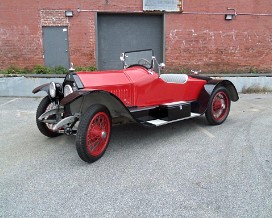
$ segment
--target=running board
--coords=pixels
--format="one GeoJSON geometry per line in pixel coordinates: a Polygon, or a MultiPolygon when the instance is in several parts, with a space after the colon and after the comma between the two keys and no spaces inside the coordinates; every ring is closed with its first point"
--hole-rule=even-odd
{"type": "Polygon", "coordinates": [[[183,120],[184,120],[196,117],[201,116],[201,114],[193,113],[191,113],[191,116],[187,117],[174,120],[168,121],[160,119],[151,120],[143,122],[142,123],[142,124],[152,126],[158,126],[156,127],[160,126],[176,122],[183,120]]]}
{"type": "Polygon", "coordinates": [[[130,111],[135,119],[136,120],[140,123],[147,126],[159,126],[179,121],[199,116],[202,114],[194,113],[192,112],[191,107],[191,102],[180,101],[178,102],[174,102],[158,105],[153,107],[139,108],[134,108],[130,110],[130,111]]]}

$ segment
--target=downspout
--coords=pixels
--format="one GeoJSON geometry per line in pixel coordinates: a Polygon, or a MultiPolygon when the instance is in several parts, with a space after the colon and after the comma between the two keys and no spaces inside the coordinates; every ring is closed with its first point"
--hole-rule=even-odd
{"type": "MultiPolygon", "coordinates": [[[[188,14],[205,15],[224,15],[228,12],[190,12],[184,11],[184,1],[186,0],[179,0],[179,4],[178,7],[180,8],[180,12],[183,14],[188,14]]],[[[257,16],[272,16],[272,13],[237,13],[236,11],[235,15],[235,16],[240,15],[257,16]]],[[[231,8],[227,8],[227,10],[231,10],[229,9],[231,8]]],[[[232,10],[234,10],[235,12],[235,9],[231,9],[232,10]]]]}

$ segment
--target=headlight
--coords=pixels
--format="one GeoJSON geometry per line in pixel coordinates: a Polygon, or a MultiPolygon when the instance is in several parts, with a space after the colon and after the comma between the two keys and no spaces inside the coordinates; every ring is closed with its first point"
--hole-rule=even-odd
{"type": "Polygon", "coordinates": [[[55,98],[56,96],[56,84],[53,82],[51,82],[49,86],[49,93],[51,97],[51,98],[55,98]]]}
{"type": "Polygon", "coordinates": [[[73,90],[71,86],[69,85],[65,85],[64,90],[64,97],[68,96],[69,94],[73,93],[73,90]]]}

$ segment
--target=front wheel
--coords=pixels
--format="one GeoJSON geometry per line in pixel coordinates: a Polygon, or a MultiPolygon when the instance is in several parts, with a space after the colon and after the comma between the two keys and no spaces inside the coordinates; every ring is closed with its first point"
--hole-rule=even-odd
{"type": "Polygon", "coordinates": [[[111,118],[110,113],[106,107],[102,105],[91,105],[82,117],[78,127],[76,138],[76,146],[78,154],[83,161],[91,163],[97,160],[102,157],[105,152],[109,142],[111,133],[111,118]]]}
{"type": "Polygon", "coordinates": [[[39,105],[37,109],[36,116],[36,123],[38,128],[42,134],[48,137],[55,137],[61,135],[58,133],[53,131],[53,124],[48,124],[43,122],[38,119],[41,115],[47,111],[51,110],[55,106],[53,102],[51,102],[50,98],[47,96],[43,98],[39,105]]]}
{"type": "Polygon", "coordinates": [[[209,123],[213,125],[218,125],[222,123],[227,119],[230,109],[231,102],[230,99],[228,90],[224,87],[218,87],[212,94],[209,101],[208,107],[205,113],[206,118],[209,123]]]}

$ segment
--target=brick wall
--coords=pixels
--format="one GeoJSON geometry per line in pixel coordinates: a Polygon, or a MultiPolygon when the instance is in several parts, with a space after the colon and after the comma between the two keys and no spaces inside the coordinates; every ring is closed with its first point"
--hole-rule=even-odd
{"type": "MultiPolygon", "coordinates": [[[[224,16],[227,7],[235,8],[238,13],[271,14],[272,10],[271,0],[242,0],[238,1],[226,0],[219,1],[205,0],[196,0],[192,1],[184,0],[184,14],[178,13],[166,13],[165,39],[166,45],[165,57],[167,66],[171,69],[187,68],[192,69],[201,69],[208,72],[248,72],[252,67],[264,71],[272,71],[272,16],[237,15],[233,21],[225,21],[224,16]]],[[[42,26],[67,25],[69,29],[69,39],[70,59],[77,65],[96,65],[96,41],[95,24],[96,12],[119,12],[142,13],[142,0],[105,0],[89,1],[81,0],[77,1],[29,0],[12,1],[8,0],[2,0],[0,6],[0,69],[15,65],[21,67],[32,67],[37,64],[43,64],[42,26]],[[74,11],[74,17],[68,19],[64,15],[64,11],[69,9],[74,11]],[[89,12],[76,13],[78,7],[84,10],[92,10],[89,12]]]]}
{"type": "Polygon", "coordinates": [[[3,68],[9,67],[10,65],[14,65],[22,67],[30,67],[35,64],[43,64],[42,55],[42,46],[41,42],[42,36],[40,24],[40,14],[37,9],[37,5],[32,2],[24,0],[20,1],[21,5],[16,1],[2,0],[0,4],[0,69],[3,68]]]}
{"type": "Polygon", "coordinates": [[[65,10],[40,10],[40,18],[41,26],[69,26],[68,18],[65,15],[65,10]]]}
{"type": "Polygon", "coordinates": [[[166,23],[166,64],[172,66],[180,66],[180,68],[199,69],[211,72],[247,72],[254,68],[263,71],[272,71],[272,16],[239,15],[239,13],[252,13],[257,14],[272,13],[272,6],[271,1],[267,0],[261,1],[254,1],[239,1],[239,3],[231,1],[221,1],[217,4],[212,4],[212,1],[196,1],[190,2],[186,1],[184,5],[184,12],[198,12],[223,13],[227,12],[227,7],[235,8],[238,15],[231,21],[226,21],[223,14],[204,14],[198,13],[190,14],[167,14],[166,23]]]}

